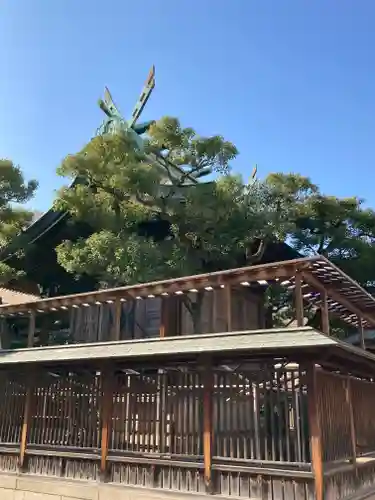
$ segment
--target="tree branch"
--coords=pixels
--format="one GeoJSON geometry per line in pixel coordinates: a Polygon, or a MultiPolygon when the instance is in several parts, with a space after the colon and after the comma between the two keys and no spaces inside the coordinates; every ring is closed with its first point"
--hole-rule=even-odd
{"type": "Polygon", "coordinates": [[[155,202],[150,200],[151,201],[147,201],[143,199],[142,199],[139,193],[136,193],[135,196],[136,201],[141,204],[147,207],[154,208],[155,208],[155,202]]]}
{"type": "Polygon", "coordinates": [[[253,263],[258,260],[261,259],[264,254],[266,247],[266,243],[265,239],[261,239],[260,242],[259,246],[257,250],[254,254],[250,254],[248,253],[248,249],[246,249],[246,259],[249,263],[253,263]]]}

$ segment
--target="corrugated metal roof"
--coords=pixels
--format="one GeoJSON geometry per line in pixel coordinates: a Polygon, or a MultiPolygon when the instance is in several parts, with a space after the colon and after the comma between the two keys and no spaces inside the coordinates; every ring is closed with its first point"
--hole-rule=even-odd
{"type": "Polygon", "coordinates": [[[40,297],[32,294],[29,294],[6,288],[0,287],[0,298],[3,305],[15,305],[28,303],[33,302],[40,300],[40,297]]]}
{"type": "Polygon", "coordinates": [[[89,344],[79,344],[64,346],[57,346],[1,351],[0,365],[7,365],[17,363],[36,363],[76,361],[82,360],[121,359],[151,358],[164,356],[195,355],[207,353],[235,353],[248,352],[253,354],[272,351],[281,355],[283,351],[302,350],[308,348],[320,346],[336,346],[337,341],[322,334],[316,330],[309,327],[301,328],[287,328],[267,330],[258,330],[224,333],[149,339],[89,344]]]}

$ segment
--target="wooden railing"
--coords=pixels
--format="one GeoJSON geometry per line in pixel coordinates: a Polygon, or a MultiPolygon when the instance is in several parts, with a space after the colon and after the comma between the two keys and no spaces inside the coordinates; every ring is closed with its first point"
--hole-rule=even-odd
{"type": "Polygon", "coordinates": [[[319,418],[322,459],[324,463],[324,498],[328,500],[338,500],[346,498],[367,488],[371,491],[375,491],[375,420],[373,408],[373,402],[375,398],[375,382],[323,371],[318,369],[316,373],[317,389],[317,402],[319,418]]]}
{"type": "MultiPolygon", "coordinates": [[[[0,469],[7,471],[21,471],[53,476],[107,481],[192,492],[205,492],[252,497],[258,488],[294,488],[301,482],[300,490],[306,492],[306,481],[311,485],[312,477],[309,449],[306,388],[303,384],[304,373],[297,368],[276,367],[271,363],[257,364],[254,368],[229,371],[228,367],[212,368],[208,359],[201,365],[174,367],[165,365],[155,366],[135,372],[124,366],[53,367],[1,373],[0,398],[7,403],[0,408],[0,469]]],[[[301,499],[313,498],[305,494],[301,499]]]]}
{"type": "Polygon", "coordinates": [[[22,371],[1,370],[0,375],[0,471],[20,471],[51,476],[105,481],[189,492],[206,492],[251,498],[264,494],[306,500],[316,499],[335,500],[344,499],[366,487],[375,489],[375,428],[372,405],[375,394],[375,382],[324,371],[309,362],[305,365],[275,365],[274,361],[256,362],[232,365],[212,365],[212,359],[208,358],[197,364],[184,365],[158,364],[139,366],[101,364],[96,365],[83,361],[81,366],[22,367],[22,371]]]}

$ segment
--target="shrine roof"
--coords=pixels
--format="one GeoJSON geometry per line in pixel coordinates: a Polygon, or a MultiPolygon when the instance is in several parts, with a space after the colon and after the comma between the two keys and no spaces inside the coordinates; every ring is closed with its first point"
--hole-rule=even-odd
{"type": "Polygon", "coordinates": [[[258,352],[263,352],[268,354],[277,352],[281,355],[284,350],[313,348],[319,346],[334,346],[338,342],[309,327],[300,328],[286,328],[267,330],[258,330],[172,337],[161,339],[157,338],[87,344],[76,344],[60,346],[36,347],[27,349],[5,350],[1,351],[0,364],[29,363],[51,363],[72,362],[82,360],[154,358],[170,355],[178,358],[190,355],[225,353],[258,352]]]}

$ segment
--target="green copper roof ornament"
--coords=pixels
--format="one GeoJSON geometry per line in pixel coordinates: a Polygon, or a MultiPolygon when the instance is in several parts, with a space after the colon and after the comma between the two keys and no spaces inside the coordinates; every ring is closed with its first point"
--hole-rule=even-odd
{"type": "MultiPolygon", "coordinates": [[[[155,67],[152,66],[143,88],[134,108],[130,118],[127,120],[124,119],[114,102],[110,92],[106,86],[103,99],[99,99],[99,106],[106,116],[102,124],[97,130],[97,135],[111,134],[121,132],[125,132],[129,133],[141,151],[143,150],[145,142],[141,135],[145,134],[150,127],[155,121],[153,120],[143,123],[138,124],[137,122],[155,86],[155,67]]],[[[161,155],[155,153],[148,153],[148,157],[153,164],[160,167],[169,169],[170,174],[177,178],[184,177],[184,185],[196,184],[198,180],[191,176],[187,176],[180,168],[169,162],[161,155]]],[[[168,183],[166,178],[166,184],[168,183]]]]}
{"type": "Polygon", "coordinates": [[[129,119],[125,120],[115,104],[108,88],[105,88],[104,99],[99,99],[99,106],[106,115],[106,117],[97,131],[97,135],[103,135],[109,133],[128,132],[131,134],[139,148],[142,148],[143,142],[141,135],[146,132],[153,121],[137,125],[137,121],[139,118],[155,86],[155,68],[153,65],[137,102],[129,119]]]}

